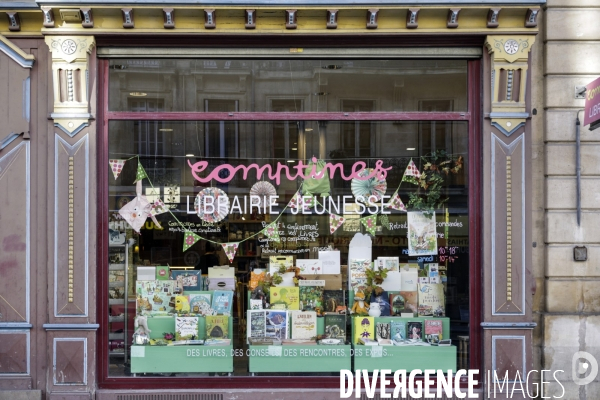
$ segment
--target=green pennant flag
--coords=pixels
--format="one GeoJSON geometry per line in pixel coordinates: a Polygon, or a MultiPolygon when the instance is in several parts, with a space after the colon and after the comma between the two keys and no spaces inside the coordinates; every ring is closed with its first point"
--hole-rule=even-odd
{"type": "Polygon", "coordinates": [[[263,233],[274,242],[280,242],[280,238],[278,228],[278,224],[277,222],[273,222],[267,226],[263,229],[263,233]]]}
{"type": "Polygon", "coordinates": [[[136,176],[134,183],[148,177],[141,163],[138,158],[138,164],[136,176]]]}
{"type": "Polygon", "coordinates": [[[376,215],[371,215],[360,219],[361,222],[369,233],[374,236],[376,235],[376,229],[377,215],[375,214],[376,215]]]}
{"type": "Polygon", "coordinates": [[[186,251],[192,246],[199,240],[201,239],[201,237],[194,233],[189,231],[185,231],[184,236],[183,252],[184,251],[186,251]]]}

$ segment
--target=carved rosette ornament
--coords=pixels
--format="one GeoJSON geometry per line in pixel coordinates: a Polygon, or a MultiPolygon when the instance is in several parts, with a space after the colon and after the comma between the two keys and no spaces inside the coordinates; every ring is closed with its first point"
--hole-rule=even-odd
{"type": "Polygon", "coordinates": [[[88,76],[88,55],[95,44],[94,36],[46,36],[45,40],[52,54],[52,76],[54,96],[54,109],[51,115],[56,126],[72,137],[89,125],[90,116],[89,109],[88,76]]]}
{"type": "Polygon", "coordinates": [[[491,95],[492,109],[490,115],[493,126],[497,128],[508,137],[519,128],[524,126],[529,115],[526,111],[526,87],[528,68],[528,59],[531,47],[535,41],[535,36],[487,36],[485,43],[492,60],[492,80],[491,95]]]}

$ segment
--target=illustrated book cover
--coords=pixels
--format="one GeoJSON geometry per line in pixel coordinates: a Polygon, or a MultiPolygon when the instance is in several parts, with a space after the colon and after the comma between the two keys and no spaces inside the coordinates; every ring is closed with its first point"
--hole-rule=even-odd
{"type": "Polygon", "coordinates": [[[406,322],[404,321],[391,321],[390,324],[390,331],[391,339],[397,341],[405,340],[406,338],[406,322]]]}
{"type": "Polygon", "coordinates": [[[215,290],[213,294],[212,303],[212,308],[219,314],[229,314],[231,313],[233,298],[233,291],[227,290],[215,290]]]}
{"type": "Polygon", "coordinates": [[[390,323],[381,322],[377,322],[376,325],[376,340],[383,340],[383,339],[387,340],[391,339],[391,332],[390,323]]]}
{"type": "Polygon", "coordinates": [[[206,325],[206,339],[229,339],[229,317],[223,315],[209,316],[211,315],[205,317],[206,325]]]}
{"type": "Polygon", "coordinates": [[[422,340],[423,338],[422,333],[423,335],[423,323],[419,321],[409,321],[407,324],[407,339],[412,340],[422,340]]]}
{"type": "Polygon", "coordinates": [[[353,321],[354,327],[354,336],[353,341],[355,344],[359,344],[360,340],[363,339],[375,340],[375,326],[374,317],[354,317],[353,321]]]}
{"type": "Polygon", "coordinates": [[[201,271],[171,270],[171,280],[180,281],[184,291],[197,291],[201,290],[202,284],[202,280],[201,271]]]}
{"type": "Polygon", "coordinates": [[[404,299],[404,313],[412,313],[414,314],[418,312],[418,291],[400,291],[399,293],[404,299]]]}
{"type": "Polygon", "coordinates": [[[445,316],[445,300],[443,284],[430,284],[419,284],[418,297],[418,312],[419,316],[431,316],[440,317],[445,316]]]}
{"type": "Polygon", "coordinates": [[[170,275],[169,272],[169,267],[167,266],[157,266],[156,269],[156,280],[169,280],[170,275]]]}
{"type": "Polygon", "coordinates": [[[375,292],[372,293],[369,304],[378,303],[380,307],[381,312],[380,316],[390,316],[391,314],[390,304],[389,302],[390,296],[387,291],[383,291],[378,295],[375,294],[375,292]]]}
{"type": "Polygon", "coordinates": [[[326,314],[324,317],[325,334],[328,338],[335,339],[339,339],[346,340],[346,314],[326,314]]]}
{"type": "Polygon", "coordinates": [[[427,213],[420,211],[411,211],[407,213],[408,233],[408,250],[409,256],[430,255],[437,255],[437,237],[435,212],[427,214],[427,213]]]}
{"type": "Polygon", "coordinates": [[[323,290],[323,311],[329,313],[337,313],[341,309],[337,307],[345,308],[345,294],[344,290],[323,290]]]}
{"type": "Polygon", "coordinates": [[[207,310],[205,309],[211,308],[211,296],[210,292],[205,294],[190,294],[189,297],[190,313],[197,314],[201,314],[203,310],[207,310]]]}
{"type": "Polygon", "coordinates": [[[175,341],[186,340],[194,340],[198,339],[198,317],[183,317],[175,316],[175,341]]]}
{"type": "Polygon", "coordinates": [[[317,317],[316,312],[312,311],[290,311],[291,317],[291,338],[294,339],[306,339],[306,340],[314,338],[317,336],[317,317]]]}
{"type": "Polygon", "coordinates": [[[299,310],[299,288],[291,286],[281,286],[277,287],[271,287],[270,292],[270,301],[271,307],[279,309],[295,310],[299,310]]]}
{"type": "Polygon", "coordinates": [[[258,338],[265,337],[266,327],[266,310],[247,310],[247,338],[258,338]]]}
{"type": "Polygon", "coordinates": [[[314,311],[318,308],[323,310],[323,293],[325,284],[325,280],[299,280],[298,285],[300,300],[300,304],[299,309],[305,311],[314,311]]]}
{"type": "Polygon", "coordinates": [[[274,338],[280,340],[288,338],[288,311],[284,310],[266,310],[266,331],[265,336],[270,338],[274,338]]]}
{"type": "Polygon", "coordinates": [[[349,289],[354,291],[355,294],[358,290],[363,291],[367,288],[367,278],[366,271],[371,268],[371,261],[364,259],[352,259],[349,263],[349,274],[348,279],[349,285],[349,289]]]}
{"type": "Polygon", "coordinates": [[[437,342],[443,339],[443,321],[434,319],[428,319],[424,321],[424,327],[425,339],[430,342],[437,342]]]}
{"type": "Polygon", "coordinates": [[[174,302],[176,282],[169,280],[161,280],[139,281],[136,281],[136,308],[139,313],[144,312],[149,315],[166,315],[174,312],[174,304],[170,305],[172,297],[174,302]]]}

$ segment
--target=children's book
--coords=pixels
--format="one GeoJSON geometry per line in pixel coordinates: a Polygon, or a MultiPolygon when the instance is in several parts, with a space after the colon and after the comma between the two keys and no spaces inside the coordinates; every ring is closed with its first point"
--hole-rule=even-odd
{"type": "Polygon", "coordinates": [[[318,308],[322,310],[323,308],[323,292],[325,284],[325,280],[298,280],[299,287],[300,305],[299,309],[305,311],[314,311],[318,308]]]}
{"type": "Polygon", "coordinates": [[[197,270],[190,271],[182,270],[173,270],[170,272],[171,276],[171,280],[175,280],[181,282],[181,287],[182,285],[184,291],[197,291],[201,290],[202,284],[202,280],[201,271],[197,270]]]}
{"type": "Polygon", "coordinates": [[[233,299],[233,291],[227,290],[215,290],[213,294],[212,303],[212,308],[219,314],[231,314],[232,305],[233,299]]]}
{"type": "Polygon", "coordinates": [[[436,343],[442,340],[443,324],[443,320],[430,319],[424,320],[424,325],[425,339],[429,342],[434,342],[436,343]]]}
{"type": "Polygon", "coordinates": [[[375,340],[375,326],[374,317],[354,317],[353,321],[354,327],[354,343],[359,344],[360,340],[363,339],[375,340]]]}
{"type": "Polygon", "coordinates": [[[376,338],[378,341],[384,339],[388,340],[391,339],[391,332],[390,323],[378,322],[376,324],[376,338]]]}
{"type": "Polygon", "coordinates": [[[270,303],[272,308],[280,309],[295,310],[299,310],[299,288],[290,286],[291,287],[284,286],[279,287],[271,287],[270,292],[270,303]]]}
{"type": "Polygon", "coordinates": [[[136,308],[139,314],[142,311],[149,315],[166,315],[174,312],[175,291],[176,283],[175,281],[167,280],[153,280],[149,281],[136,281],[136,308]],[[173,301],[173,305],[169,304],[173,301]]]}
{"type": "Polygon", "coordinates": [[[156,280],[169,280],[170,275],[169,272],[169,267],[167,266],[157,266],[156,269],[156,280]]]}
{"type": "Polygon", "coordinates": [[[324,317],[325,333],[326,337],[332,339],[342,339],[344,342],[346,339],[346,314],[326,314],[324,317]]]}
{"type": "Polygon", "coordinates": [[[317,337],[317,317],[316,312],[312,311],[290,311],[291,317],[291,339],[311,339],[317,337]]]}
{"type": "Polygon", "coordinates": [[[284,310],[266,310],[266,328],[265,337],[281,340],[288,338],[288,311],[284,310]]]}
{"type": "Polygon", "coordinates": [[[175,341],[186,340],[194,340],[198,339],[198,317],[183,317],[175,316],[175,341]]]}
{"type": "Polygon", "coordinates": [[[266,325],[266,310],[247,310],[247,338],[258,338],[265,337],[266,325]]]}
{"type": "Polygon", "coordinates": [[[389,299],[390,297],[387,291],[383,291],[380,295],[376,295],[374,291],[372,294],[370,300],[370,304],[374,303],[378,303],[380,307],[381,312],[380,316],[390,316],[391,314],[389,299]]]}
{"type": "Polygon", "coordinates": [[[214,316],[205,316],[206,324],[206,339],[229,339],[229,317],[222,315],[218,315],[214,316]]]}
{"type": "Polygon", "coordinates": [[[394,293],[390,294],[390,312],[392,316],[400,316],[402,312],[405,312],[405,300],[403,296],[399,293],[394,293]]]}
{"type": "Polygon", "coordinates": [[[195,314],[202,314],[202,310],[205,310],[211,307],[211,296],[210,292],[205,294],[190,294],[189,297],[190,313],[195,314]]]}
{"type": "Polygon", "coordinates": [[[404,299],[404,313],[413,313],[413,314],[417,313],[418,309],[418,298],[417,291],[402,291],[399,293],[404,299]]]}
{"type": "Polygon", "coordinates": [[[323,311],[327,313],[336,313],[340,310],[338,307],[344,308],[346,306],[345,299],[345,295],[344,290],[323,290],[323,311]]]}
{"type": "Polygon", "coordinates": [[[395,341],[405,340],[406,338],[406,322],[397,320],[399,321],[392,320],[390,323],[390,331],[391,339],[395,341]]]}
{"type": "Polygon", "coordinates": [[[423,323],[419,321],[409,321],[407,324],[407,339],[412,340],[422,340],[423,338],[422,332],[423,330],[423,323]]]}
{"type": "Polygon", "coordinates": [[[349,289],[354,291],[355,294],[358,290],[363,291],[366,289],[367,279],[366,271],[371,268],[371,261],[364,259],[352,259],[349,263],[349,274],[348,279],[349,285],[349,289]]]}
{"type": "Polygon", "coordinates": [[[263,308],[263,303],[262,299],[250,299],[250,309],[253,310],[262,310],[263,308]]]}
{"type": "Polygon", "coordinates": [[[419,316],[431,316],[440,317],[445,316],[445,300],[443,284],[430,284],[419,284],[418,297],[418,312],[419,316]]]}
{"type": "Polygon", "coordinates": [[[190,314],[189,296],[185,295],[176,295],[174,301],[175,302],[170,302],[169,305],[174,307],[176,313],[181,315],[182,314],[190,314]]]}
{"type": "Polygon", "coordinates": [[[437,255],[437,242],[436,221],[435,212],[431,213],[426,213],[422,211],[411,211],[407,213],[408,235],[408,250],[409,256],[430,255],[437,255]]]}

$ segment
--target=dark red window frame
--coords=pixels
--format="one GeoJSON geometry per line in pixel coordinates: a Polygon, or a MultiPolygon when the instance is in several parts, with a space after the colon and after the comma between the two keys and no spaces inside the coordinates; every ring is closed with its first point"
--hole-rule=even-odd
{"type": "Polygon", "coordinates": [[[109,60],[98,59],[98,74],[97,191],[98,217],[97,254],[97,316],[100,325],[97,338],[98,387],[105,389],[197,389],[236,388],[320,388],[339,389],[339,377],[332,376],[291,377],[261,377],[239,376],[192,379],[161,377],[108,377],[108,325],[104,322],[108,320],[108,258],[108,235],[103,234],[108,231],[108,169],[105,164],[108,159],[108,120],[226,120],[249,121],[294,120],[328,120],[349,121],[358,120],[391,121],[433,120],[442,121],[468,121],[469,149],[469,271],[470,288],[469,303],[470,369],[482,369],[482,331],[479,325],[482,319],[481,232],[482,209],[481,176],[482,117],[481,108],[481,60],[468,60],[468,110],[464,112],[389,112],[355,113],[332,112],[280,113],[269,112],[259,113],[238,112],[232,113],[176,112],[147,113],[113,112],[108,110],[108,80],[109,60]]]}

